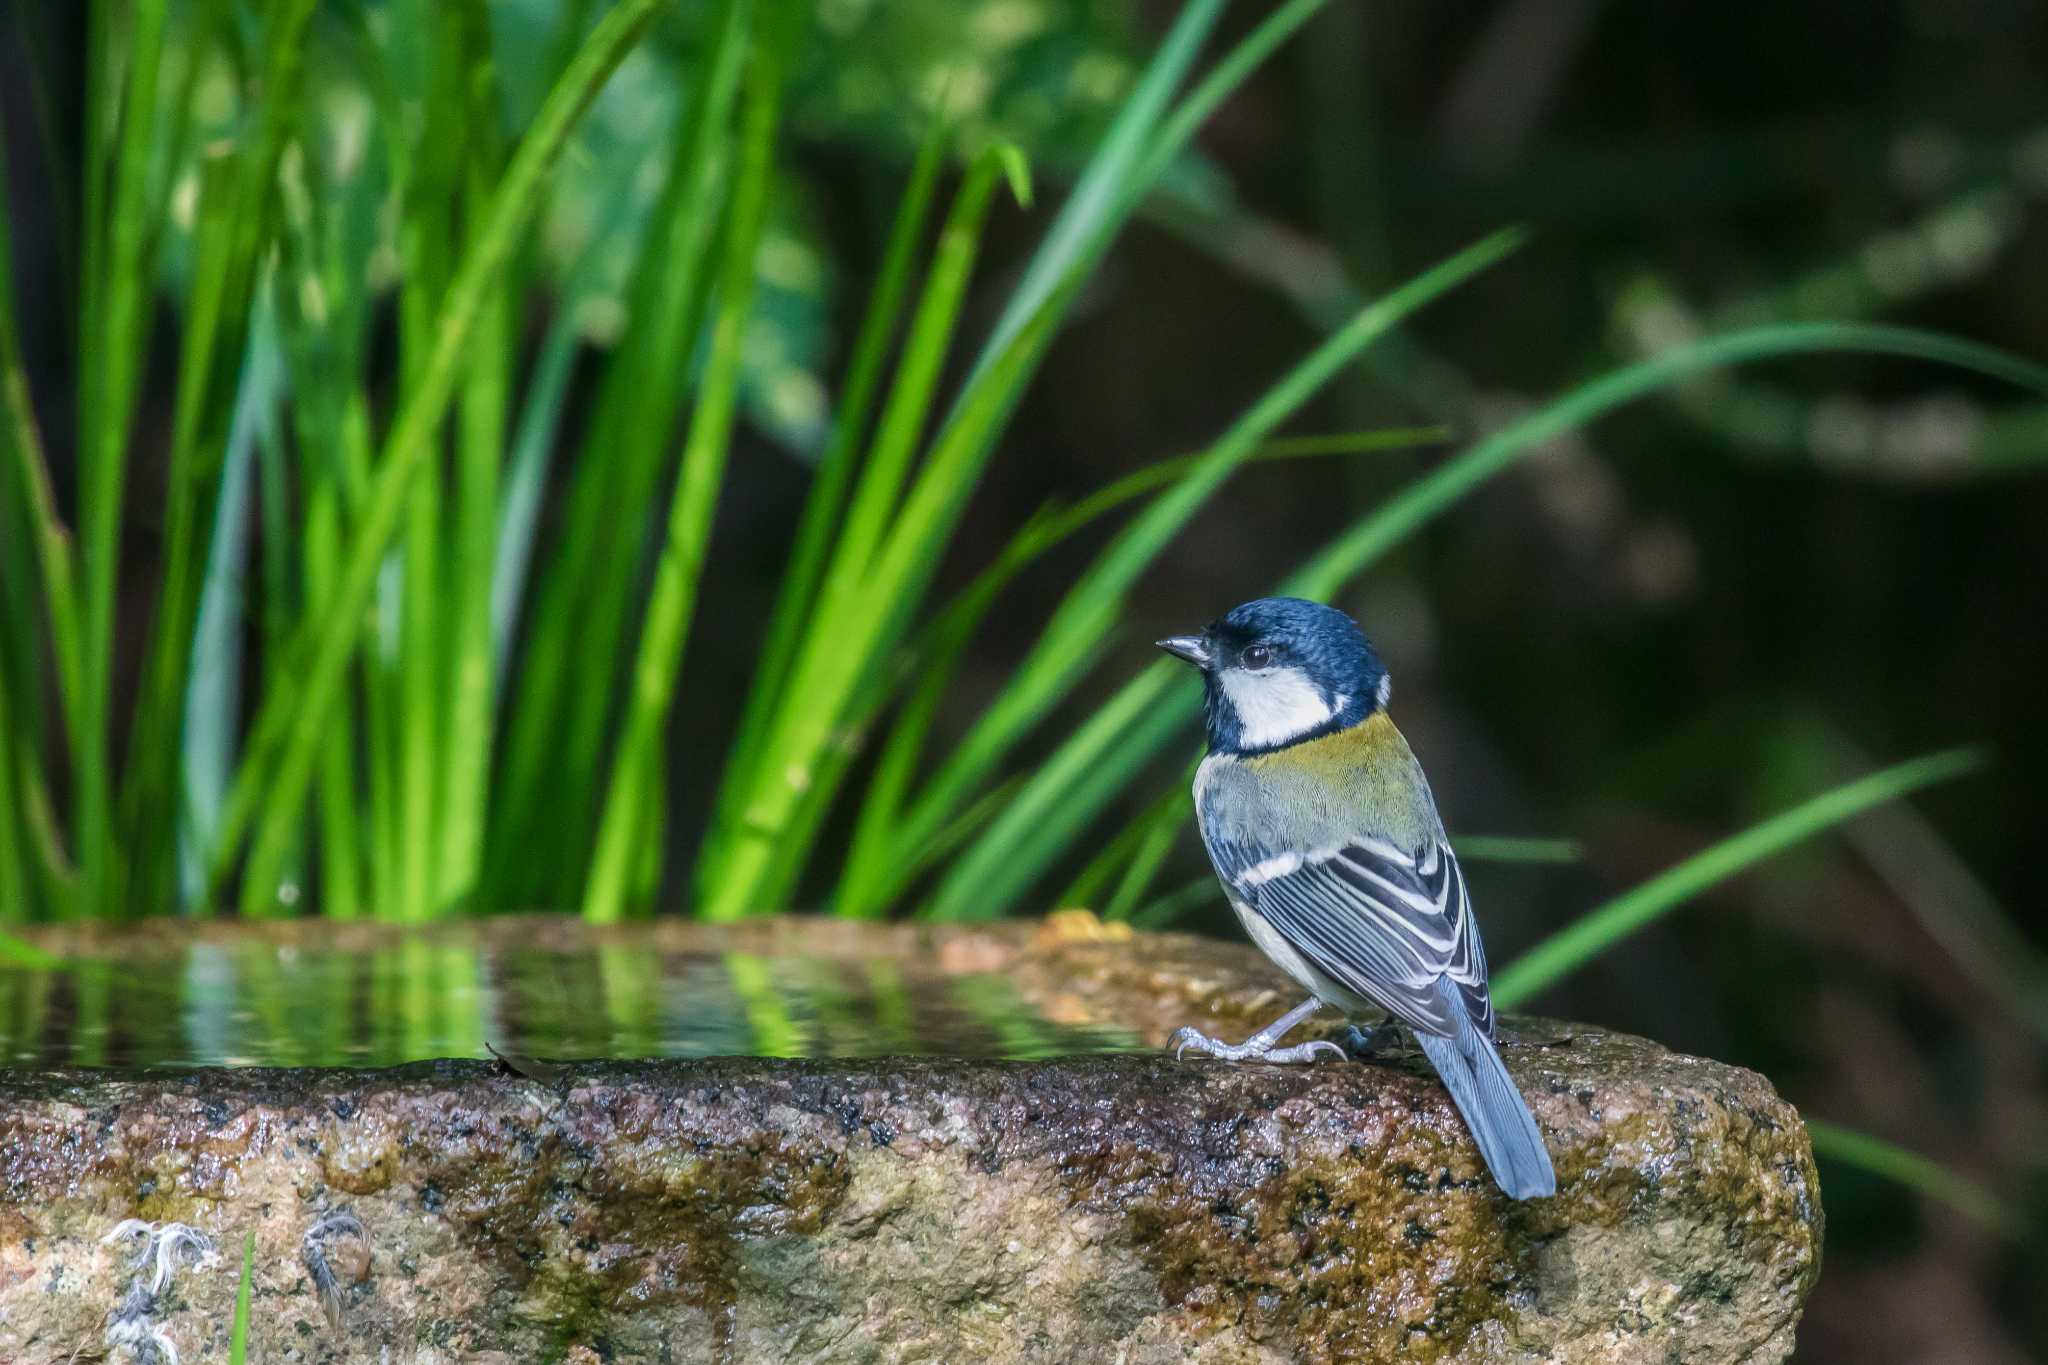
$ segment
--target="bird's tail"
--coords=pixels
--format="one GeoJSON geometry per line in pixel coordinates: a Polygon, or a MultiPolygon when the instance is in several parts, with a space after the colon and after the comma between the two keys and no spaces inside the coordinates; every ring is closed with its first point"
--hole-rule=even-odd
{"type": "Polygon", "coordinates": [[[1493,1043],[1468,1020],[1456,1037],[1438,1037],[1416,1030],[1417,1039],[1444,1082],[1497,1183],[1513,1199],[1553,1196],[1556,1186],[1554,1170],[1540,1132],[1493,1043]]]}

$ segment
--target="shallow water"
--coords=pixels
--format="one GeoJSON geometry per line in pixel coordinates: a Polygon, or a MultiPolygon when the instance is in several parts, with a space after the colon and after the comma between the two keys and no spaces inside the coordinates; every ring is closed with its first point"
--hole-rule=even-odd
{"type": "Polygon", "coordinates": [[[377,1066],[438,1057],[485,1057],[486,1047],[543,1058],[622,1058],[739,1055],[809,1057],[921,1054],[1013,1058],[1135,1048],[1139,1041],[1127,1031],[1050,1021],[1032,1008],[1004,975],[946,972],[910,961],[745,953],[657,953],[638,945],[600,943],[573,950],[525,948],[442,933],[352,949],[216,939],[166,945],[158,952],[78,959],[64,972],[0,967],[0,1065],[139,1068],[219,1065],[377,1066]]]}

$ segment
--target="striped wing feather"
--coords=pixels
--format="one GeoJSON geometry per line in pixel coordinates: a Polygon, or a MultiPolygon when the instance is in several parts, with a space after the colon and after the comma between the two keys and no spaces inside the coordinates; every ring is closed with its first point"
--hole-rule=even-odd
{"type": "Polygon", "coordinates": [[[1442,1036],[1455,1036],[1461,1022],[1453,1013],[1461,1002],[1474,1027],[1490,1039],[1494,1026],[1484,953],[1461,870],[1449,845],[1437,838],[1416,855],[1379,840],[1363,839],[1329,853],[1298,855],[1238,847],[1211,849],[1221,872],[1235,894],[1265,918],[1306,959],[1338,985],[1375,1002],[1411,1026],[1442,1036]]]}

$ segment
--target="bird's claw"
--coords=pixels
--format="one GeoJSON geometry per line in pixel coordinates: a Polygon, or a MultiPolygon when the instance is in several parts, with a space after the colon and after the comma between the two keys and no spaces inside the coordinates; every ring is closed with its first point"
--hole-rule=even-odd
{"type": "Polygon", "coordinates": [[[1183,1060],[1188,1052],[1227,1061],[1259,1061],[1277,1064],[1310,1064],[1324,1053],[1341,1060],[1346,1055],[1342,1047],[1327,1040],[1313,1040],[1285,1048],[1275,1048],[1271,1043],[1255,1038],[1242,1045],[1231,1044],[1204,1035],[1192,1027],[1182,1027],[1168,1040],[1176,1060],[1183,1060]]]}
{"type": "Polygon", "coordinates": [[[1201,1034],[1191,1026],[1184,1026],[1176,1031],[1169,1040],[1176,1061],[1184,1060],[1187,1050],[1192,1047],[1204,1055],[1209,1055],[1212,1048],[1226,1046],[1201,1034]]]}

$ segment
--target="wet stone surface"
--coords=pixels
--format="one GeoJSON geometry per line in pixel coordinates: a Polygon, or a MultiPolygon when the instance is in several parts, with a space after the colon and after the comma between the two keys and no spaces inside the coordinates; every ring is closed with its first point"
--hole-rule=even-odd
{"type": "MultiPolygon", "coordinates": [[[[754,1049],[806,1055],[529,1063],[502,1013],[482,1012],[484,1031],[511,1059],[421,1061],[384,1069],[191,1068],[151,1072],[22,1066],[0,1071],[0,1360],[224,1359],[245,1236],[254,1244],[251,1359],[267,1361],[1770,1361],[1783,1359],[1820,1262],[1819,1192],[1803,1125],[1758,1075],[1582,1026],[1510,1019],[1506,1057],[1553,1149],[1559,1196],[1515,1205],[1493,1189],[1448,1099],[1413,1051],[1308,1069],[1174,1062],[1150,1050],[1183,1022],[1239,1036],[1294,1002],[1284,983],[1249,949],[1175,936],[1115,937],[1086,919],[946,932],[805,922],[718,929],[678,924],[606,933],[536,920],[465,932],[472,952],[511,943],[649,962],[738,960],[754,1049]],[[913,984],[833,1011],[775,993],[798,963],[913,984]],[[956,1030],[949,1056],[874,1056],[873,1031],[920,1045],[925,1025],[956,1030]],[[996,1004],[955,1013],[960,981],[996,1004]]],[[[372,930],[259,930],[267,951],[403,951],[372,930]]],[[[226,952],[253,941],[203,929],[226,952]]],[[[148,987],[117,959],[110,979],[148,987]]]]}

